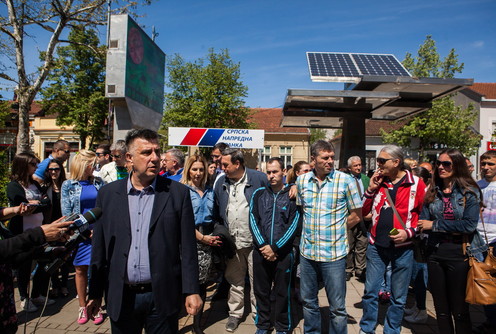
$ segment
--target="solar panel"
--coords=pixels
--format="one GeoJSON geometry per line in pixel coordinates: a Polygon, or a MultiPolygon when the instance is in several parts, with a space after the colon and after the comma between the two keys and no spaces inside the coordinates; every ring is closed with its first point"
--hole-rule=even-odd
{"type": "Polygon", "coordinates": [[[394,55],[386,54],[366,54],[344,53],[312,52],[307,52],[307,58],[312,81],[324,81],[345,82],[358,83],[364,75],[389,76],[411,76],[408,72],[396,58],[394,55]]]}

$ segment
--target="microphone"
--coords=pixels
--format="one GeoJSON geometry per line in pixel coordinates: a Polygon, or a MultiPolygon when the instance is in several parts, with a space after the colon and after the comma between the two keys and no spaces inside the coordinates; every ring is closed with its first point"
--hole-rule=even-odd
{"type": "Polygon", "coordinates": [[[68,227],[68,232],[72,231],[82,233],[88,229],[90,225],[96,221],[102,214],[101,208],[96,207],[89,210],[85,213],[83,215],[79,214],[72,214],[67,217],[64,221],[75,221],[70,225],[68,227]]]}
{"type": "Polygon", "coordinates": [[[68,228],[68,232],[73,231],[74,233],[68,241],[63,246],[64,250],[58,252],[54,261],[46,265],[44,269],[51,276],[70,256],[72,252],[79,244],[81,242],[89,238],[91,234],[89,230],[89,225],[95,222],[102,214],[102,209],[97,207],[87,211],[84,215],[76,214],[71,214],[63,221],[74,221],[68,228]]]}

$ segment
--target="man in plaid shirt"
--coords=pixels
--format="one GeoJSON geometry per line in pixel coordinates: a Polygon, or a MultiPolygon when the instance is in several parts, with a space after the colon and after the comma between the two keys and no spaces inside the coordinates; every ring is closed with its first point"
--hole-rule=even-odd
{"type": "Polygon", "coordinates": [[[329,304],[330,314],[329,333],[347,333],[347,314],[345,306],[346,286],[346,276],[345,271],[347,254],[349,250],[347,238],[347,226],[351,228],[362,220],[361,210],[362,202],[354,180],[350,175],[334,170],[334,147],[327,141],[320,140],[311,145],[311,158],[315,165],[313,171],[299,176],[296,182],[297,188],[297,204],[301,205],[303,213],[303,227],[300,246],[301,295],[303,300],[304,321],[304,330],[306,334],[321,333],[321,318],[318,300],[318,283],[320,276],[324,283],[329,304]]]}

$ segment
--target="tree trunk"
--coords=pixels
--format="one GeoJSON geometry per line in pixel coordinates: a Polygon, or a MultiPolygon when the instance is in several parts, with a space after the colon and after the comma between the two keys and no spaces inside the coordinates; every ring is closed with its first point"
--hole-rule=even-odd
{"type": "Polygon", "coordinates": [[[31,103],[33,99],[29,97],[29,93],[25,93],[19,92],[18,96],[19,108],[18,112],[19,114],[19,121],[17,139],[17,146],[16,153],[18,154],[27,152],[31,152],[31,146],[29,134],[29,112],[31,108],[31,103]]]}

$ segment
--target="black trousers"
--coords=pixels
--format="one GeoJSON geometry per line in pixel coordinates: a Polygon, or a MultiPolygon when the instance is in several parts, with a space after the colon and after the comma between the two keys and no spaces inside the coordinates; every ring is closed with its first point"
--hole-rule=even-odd
{"type": "Polygon", "coordinates": [[[291,330],[294,326],[292,315],[293,311],[291,293],[292,288],[294,284],[293,279],[294,275],[293,273],[295,257],[293,251],[275,261],[266,261],[256,248],[253,253],[253,281],[257,312],[255,323],[258,329],[267,330],[272,329],[271,314],[271,310],[274,315],[275,321],[274,328],[278,331],[286,332],[291,330]]]}
{"type": "Polygon", "coordinates": [[[176,334],[178,331],[178,314],[167,317],[160,317],[156,309],[153,299],[153,292],[139,293],[130,291],[125,288],[123,292],[123,297],[120,318],[116,321],[110,319],[111,325],[111,330],[112,334],[141,334],[144,328],[146,334],[176,334]]]}
{"type": "Polygon", "coordinates": [[[461,244],[451,243],[441,243],[438,249],[429,257],[428,266],[428,275],[429,289],[433,297],[436,313],[439,332],[445,334],[450,334],[454,333],[461,334],[471,333],[472,329],[469,310],[469,305],[465,301],[466,281],[469,265],[463,252],[461,244]]]}

